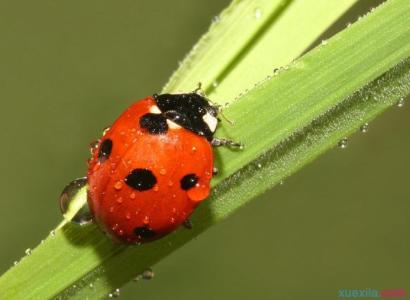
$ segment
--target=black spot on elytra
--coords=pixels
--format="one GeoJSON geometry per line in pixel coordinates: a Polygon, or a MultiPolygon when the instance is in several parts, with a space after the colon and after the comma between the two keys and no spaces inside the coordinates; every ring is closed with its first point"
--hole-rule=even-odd
{"type": "Polygon", "coordinates": [[[148,227],[149,226],[143,226],[141,227],[136,227],[134,230],[134,234],[140,238],[143,239],[150,239],[156,236],[156,232],[148,227]]]}
{"type": "Polygon", "coordinates": [[[157,182],[157,180],[154,174],[150,170],[146,169],[141,169],[137,168],[130,172],[128,176],[125,179],[125,183],[132,188],[137,190],[139,191],[143,191],[151,189],[157,182]]]}
{"type": "Polygon", "coordinates": [[[166,121],[167,119],[163,116],[160,114],[147,113],[140,118],[140,126],[143,128],[147,129],[150,134],[164,134],[168,131],[168,126],[166,121]]]}
{"type": "Polygon", "coordinates": [[[113,143],[111,139],[106,139],[101,143],[98,155],[99,160],[102,162],[109,158],[110,155],[112,151],[113,143]]]}
{"type": "Polygon", "coordinates": [[[187,174],[181,179],[180,184],[182,189],[184,190],[188,190],[194,187],[197,183],[199,179],[199,177],[194,174],[187,174]]]}

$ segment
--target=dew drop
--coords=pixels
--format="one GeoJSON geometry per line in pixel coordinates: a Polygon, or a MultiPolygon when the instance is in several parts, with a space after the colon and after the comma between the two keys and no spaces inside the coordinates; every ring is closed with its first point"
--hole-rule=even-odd
{"type": "Polygon", "coordinates": [[[347,28],[351,27],[352,23],[350,22],[349,21],[346,25],[347,28]]]}
{"type": "Polygon", "coordinates": [[[25,251],[25,254],[28,256],[30,256],[32,252],[33,251],[29,248],[28,247],[25,251]]]}
{"type": "Polygon", "coordinates": [[[400,98],[396,105],[400,108],[404,106],[404,98],[402,98],[404,97],[400,98]]]}
{"type": "Polygon", "coordinates": [[[154,273],[152,269],[148,268],[149,269],[144,270],[142,274],[142,279],[149,280],[153,278],[155,274],[154,273]]]}
{"type": "Polygon", "coordinates": [[[14,261],[13,265],[16,266],[19,262],[18,261],[14,261]]]}
{"type": "Polygon", "coordinates": [[[258,168],[262,168],[262,166],[259,162],[257,165],[258,168]]]}
{"type": "Polygon", "coordinates": [[[321,43],[321,45],[327,45],[328,43],[328,41],[326,40],[322,40],[321,43]]]}
{"type": "Polygon", "coordinates": [[[160,175],[166,175],[167,172],[166,169],[162,169],[164,168],[160,169],[160,173],[159,171],[160,175]]]}
{"type": "Polygon", "coordinates": [[[87,194],[87,177],[76,179],[67,185],[64,189],[60,196],[60,209],[65,219],[75,224],[82,225],[89,224],[92,220],[92,215],[89,209],[88,204],[86,200],[87,194]]]}
{"type": "Polygon", "coordinates": [[[220,16],[217,15],[212,18],[212,23],[215,24],[219,23],[220,21],[220,16]]]}
{"type": "Polygon", "coordinates": [[[219,83],[216,81],[215,80],[212,84],[213,89],[214,88],[218,87],[219,83]]]}
{"type": "Polygon", "coordinates": [[[365,133],[368,131],[368,125],[369,127],[368,123],[364,123],[364,124],[360,126],[360,132],[365,133]]]}
{"type": "Polygon", "coordinates": [[[120,204],[124,201],[123,200],[122,197],[118,197],[116,200],[117,203],[120,204]]]}
{"type": "Polygon", "coordinates": [[[136,197],[136,195],[133,191],[130,195],[130,199],[134,200],[136,197]]]}
{"type": "Polygon", "coordinates": [[[96,141],[91,142],[89,146],[90,148],[91,155],[95,154],[94,153],[94,150],[95,152],[97,148],[98,149],[99,142],[98,140],[96,141]]]}
{"type": "Polygon", "coordinates": [[[131,218],[131,213],[127,212],[129,213],[126,213],[125,218],[128,220],[132,219],[131,218]]]}
{"type": "Polygon", "coordinates": [[[110,129],[111,127],[108,126],[103,129],[103,134],[101,135],[105,136],[110,129]]]}
{"type": "Polygon", "coordinates": [[[117,181],[114,185],[114,189],[117,190],[121,190],[123,186],[123,183],[121,181],[117,181]]]}
{"type": "Polygon", "coordinates": [[[51,230],[49,234],[51,237],[55,237],[56,233],[55,230],[51,230]]]}
{"type": "Polygon", "coordinates": [[[346,137],[342,139],[338,142],[338,147],[342,149],[348,148],[347,147],[348,143],[348,139],[346,137]]]}
{"type": "Polygon", "coordinates": [[[93,289],[94,287],[93,283],[90,283],[89,286],[89,288],[93,289]]]}
{"type": "Polygon", "coordinates": [[[254,12],[255,17],[256,19],[260,19],[262,16],[262,10],[260,8],[256,8],[254,12]]]}

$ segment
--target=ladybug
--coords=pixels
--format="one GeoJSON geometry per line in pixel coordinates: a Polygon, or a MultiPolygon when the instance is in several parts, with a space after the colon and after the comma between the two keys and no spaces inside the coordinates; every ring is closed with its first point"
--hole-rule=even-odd
{"type": "Polygon", "coordinates": [[[92,149],[92,156],[88,163],[88,204],[95,221],[104,232],[114,240],[129,244],[137,244],[157,239],[171,232],[186,221],[199,203],[207,198],[210,192],[210,184],[214,171],[212,146],[241,146],[233,141],[213,137],[219,121],[218,116],[219,108],[197,91],[191,93],[175,94],[155,94],[133,103],[111,126],[105,130],[102,137],[92,149]]]}

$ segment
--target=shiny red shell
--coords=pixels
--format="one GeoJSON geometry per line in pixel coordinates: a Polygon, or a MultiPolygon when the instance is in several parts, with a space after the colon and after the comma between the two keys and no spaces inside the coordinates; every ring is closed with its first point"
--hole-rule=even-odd
{"type": "Polygon", "coordinates": [[[155,100],[150,96],[133,104],[121,115],[104,135],[97,146],[93,148],[92,155],[88,165],[88,178],[89,188],[88,203],[95,220],[102,230],[115,240],[127,243],[138,243],[156,239],[174,230],[184,222],[191,214],[197,205],[209,195],[213,166],[213,155],[212,148],[207,139],[183,128],[170,129],[164,134],[150,134],[145,128],[141,128],[139,120],[145,114],[155,105],[155,100]],[[147,190],[140,191],[128,185],[125,179],[134,169],[147,169],[156,177],[156,184],[147,190]],[[198,179],[196,185],[187,190],[181,189],[181,179],[188,174],[195,174],[198,179]],[[101,158],[102,143],[107,139],[111,140],[112,146],[108,156],[101,158]]]}

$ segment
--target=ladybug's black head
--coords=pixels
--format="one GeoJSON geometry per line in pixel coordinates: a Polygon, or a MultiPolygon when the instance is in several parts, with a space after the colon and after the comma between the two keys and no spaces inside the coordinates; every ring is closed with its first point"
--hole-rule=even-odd
{"type": "Polygon", "coordinates": [[[218,121],[217,117],[218,113],[218,108],[212,105],[202,96],[196,93],[187,93],[185,94],[168,94],[154,95],[157,105],[163,116],[176,124],[210,140],[212,140],[218,121]]]}

